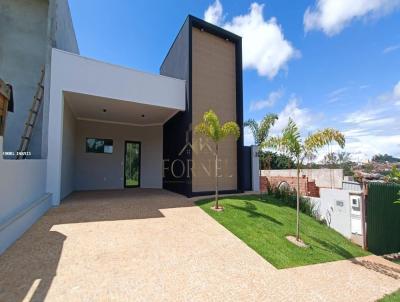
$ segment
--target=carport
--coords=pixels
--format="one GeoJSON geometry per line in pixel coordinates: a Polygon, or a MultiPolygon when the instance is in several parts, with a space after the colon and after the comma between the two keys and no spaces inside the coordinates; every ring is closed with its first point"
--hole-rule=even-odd
{"type": "Polygon", "coordinates": [[[53,194],[53,205],[58,205],[60,201],[74,191],[87,190],[120,189],[125,187],[162,188],[163,124],[178,112],[185,110],[185,81],[163,76],[150,74],[101,62],[58,50],[53,49],[52,54],[49,118],[47,182],[47,191],[53,194]]]}

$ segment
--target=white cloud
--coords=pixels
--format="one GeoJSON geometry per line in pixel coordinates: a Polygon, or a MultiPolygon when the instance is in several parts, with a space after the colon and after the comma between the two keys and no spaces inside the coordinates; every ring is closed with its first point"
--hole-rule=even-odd
{"type": "Polygon", "coordinates": [[[351,152],[354,160],[364,161],[370,158],[377,153],[387,153],[396,156],[400,156],[400,128],[398,124],[398,117],[400,114],[400,108],[392,105],[400,101],[400,81],[394,87],[392,91],[381,95],[364,107],[348,114],[343,119],[344,129],[343,129],[346,139],[346,151],[351,152]]]}
{"type": "Polygon", "coordinates": [[[245,127],[244,130],[244,145],[249,146],[254,145],[254,139],[253,135],[251,131],[248,127],[245,127]]]}
{"type": "Polygon", "coordinates": [[[383,107],[379,108],[363,109],[355,111],[347,115],[344,120],[344,123],[350,123],[354,124],[370,122],[377,120],[379,115],[384,109],[383,107]]]}
{"type": "Polygon", "coordinates": [[[395,105],[399,105],[400,99],[400,81],[394,86],[393,90],[388,93],[383,94],[378,97],[378,101],[379,100],[382,102],[388,103],[390,106],[393,101],[395,105]]]}
{"type": "Polygon", "coordinates": [[[216,25],[220,25],[222,23],[223,19],[223,9],[222,5],[219,0],[216,0],[213,4],[208,7],[204,14],[204,19],[208,22],[212,23],[216,25]]]}
{"type": "Polygon", "coordinates": [[[400,44],[396,45],[390,46],[386,48],[383,50],[383,54],[387,54],[400,49],[400,44]]]}
{"type": "Polygon", "coordinates": [[[308,131],[316,128],[313,122],[313,115],[308,108],[301,108],[299,105],[299,100],[294,96],[292,96],[287,104],[284,108],[278,115],[278,119],[275,124],[271,129],[271,133],[275,134],[279,134],[287,125],[290,117],[295,121],[300,130],[308,131]]]}
{"type": "Polygon", "coordinates": [[[400,80],[395,86],[393,90],[393,96],[395,101],[397,101],[396,105],[397,104],[399,104],[400,100],[400,80]]]}
{"type": "Polygon", "coordinates": [[[343,97],[346,91],[348,91],[349,88],[347,87],[343,87],[338,89],[337,89],[333,91],[328,94],[328,99],[327,103],[335,103],[341,100],[343,97]]]}
{"type": "Polygon", "coordinates": [[[353,160],[358,161],[365,161],[371,158],[373,155],[386,153],[395,156],[400,156],[400,135],[382,135],[370,133],[370,134],[350,136],[346,134],[346,151],[351,153],[353,160]]]}
{"type": "Polygon", "coordinates": [[[300,56],[300,52],[294,48],[290,42],[285,39],[282,29],[275,18],[273,17],[266,21],[263,16],[263,11],[264,5],[256,3],[251,4],[250,10],[248,14],[237,16],[233,18],[230,22],[224,22],[222,4],[217,0],[206,10],[204,16],[205,20],[220,26],[227,30],[232,32],[242,37],[243,57],[243,64],[244,68],[255,69],[262,76],[266,76],[271,79],[275,77],[281,69],[287,68],[287,63],[292,59],[300,56]]]}
{"type": "Polygon", "coordinates": [[[377,18],[390,13],[400,7],[400,0],[317,0],[315,7],[308,7],[304,15],[304,23],[305,31],[316,30],[322,30],[327,35],[332,36],[340,32],[350,23],[355,20],[371,17],[377,18]]]}
{"type": "Polygon", "coordinates": [[[271,92],[265,100],[253,101],[251,102],[250,107],[250,111],[258,111],[264,109],[268,107],[272,107],[283,95],[283,91],[281,90],[277,90],[279,91],[275,91],[271,92]]]}

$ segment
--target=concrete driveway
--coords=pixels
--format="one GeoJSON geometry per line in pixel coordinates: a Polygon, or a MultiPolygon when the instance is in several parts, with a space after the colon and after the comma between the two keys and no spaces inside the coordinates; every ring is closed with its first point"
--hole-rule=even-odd
{"type": "Polygon", "coordinates": [[[400,267],[376,256],[289,269],[277,270],[237,238],[197,207],[193,205],[193,201],[176,194],[160,190],[149,190],[134,189],[125,191],[83,192],[75,193],[65,200],[59,208],[52,209],[0,257],[0,301],[295,301],[373,301],[400,287],[400,267]]]}

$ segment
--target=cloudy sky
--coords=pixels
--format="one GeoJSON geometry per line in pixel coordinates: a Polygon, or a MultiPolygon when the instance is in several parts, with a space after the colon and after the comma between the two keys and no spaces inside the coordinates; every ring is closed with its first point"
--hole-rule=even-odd
{"type": "MultiPolygon", "coordinates": [[[[79,44],[82,55],[143,70],[157,73],[162,61],[187,15],[192,14],[233,32],[243,37],[244,95],[245,118],[261,119],[266,113],[273,112],[278,114],[280,118],[273,130],[276,134],[285,126],[289,117],[293,118],[301,128],[304,135],[321,127],[333,127],[345,132],[347,141],[345,150],[352,153],[355,160],[364,160],[377,153],[388,153],[400,157],[400,0],[279,0],[257,1],[198,0],[194,1],[166,0],[153,2],[121,0],[114,1],[112,6],[107,0],[98,0],[95,7],[91,1],[69,0],[79,44]]],[[[246,130],[245,137],[246,144],[252,144],[251,134],[246,130]]]]}

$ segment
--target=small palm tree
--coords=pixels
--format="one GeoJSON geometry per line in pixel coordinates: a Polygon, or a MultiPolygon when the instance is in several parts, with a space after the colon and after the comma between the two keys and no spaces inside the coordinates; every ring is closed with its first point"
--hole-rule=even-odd
{"type": "MultiPolygon", "coordinates": [[[[265,143],[268,137],[270,129],[275,123],[278,118],[279,117],[275,114],[268,114],[264,116],[264,118],[259,123],[257,122],[253,119],[249,119],[245,121],[244,126],[250,128],[251,131],[253,136],[255,145],[258,147],[258,151],[261,156],[261,145],[265,143]]],[[[261,177],[262,162],[261,157],[260,155],[259,157],[259,177],[261,177]]]]}
{"type": "Polygon", "coordinates": [[[296,238],[299,242],[299,219],[300,197],[300,169],[305,159],[309,158],[321,148],[334,142],[337,142],[340,147],[343,148],[345,144],[345,139],[343,134],[337,130],[330,128],[326,128],[308,136],[303,143],[298,127],[292,119],[289,119],[289,123],[283,130],[281,136],[277,137],[273,137],[266,142],[265,146],[276,149],[281,152],[285,153],[294,159],[297,169],[297,211],[296,234],[296,238]]]}
{"type": "Polygon", "coordinates": [[[255,144],[258,147],[266,141],[269,134],[270,129],[275,123],[278,118],[279,117],[275,114],[266,114],[260,123],[257,122],[253,119],[248,119],[244,124],[245,127],[249,127],[253,135],[255,144]]]}
{"type": "Polygon", "coordinates": [[[203,121],[195,127],[195,132],[201,135],[205,136],[213,141],[215,145],[215,209],[219,210],[218,197],[218,145],[221,140],[229,136],[233,136],[237,141],[240,136],[240,129],[237,123],[232,121],[226,123],[221,126],[218,116],[211,110],[208,111],[203,114],[203,121]]]}

